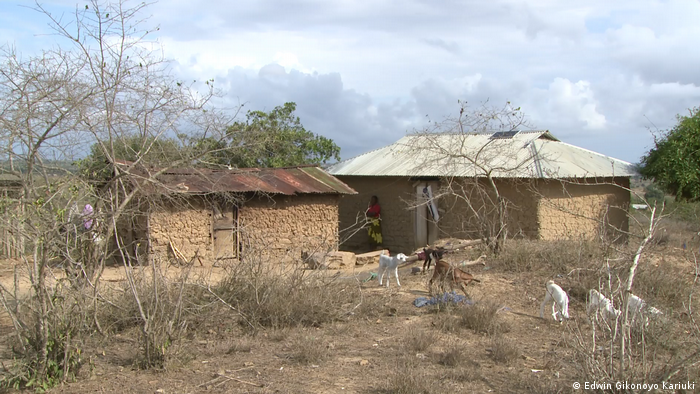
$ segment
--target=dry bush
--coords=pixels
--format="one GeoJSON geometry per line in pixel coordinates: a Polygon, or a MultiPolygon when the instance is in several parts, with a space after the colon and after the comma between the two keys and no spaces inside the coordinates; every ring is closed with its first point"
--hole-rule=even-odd
{"type": "Polygon", "coordinates": [[[446,313],[440,313],[435,316],[431,324],[439,330],[444,332],[451,333],[457,332],[460,328],[460,319],[452,314],[446,313]]]}
{"type": "Polygon", "coordinates": [[[497,303],[489,300],[476,301],[472,306],[465,307],[460,309],[460,316],[459,323],[462,327],[473,330],[476,333],[489,333],[504,332],[508,331],[508,327],[506,323],[502,321],[498,318],[497,313],[500,307],[497,303]]]}
{"type": "Polygon", "coordinates": [[[289,335],[289,329],[285,328],[281,328],[283,329],[277,329],[273,330],[267,334],[267,336],[271,341],[276,342],[281,342],[287,339],[289,335]]]}
{"type": "Polygon", "coordinates": [[[244,353],[249,353],[253,350],[254,342],[247,338],[239,338],[231,344],[225,354],[244,353]]]}
{"type": "Polygon", "coordinates": [[[672,242],[672,237],[671,233],[665,228],[659,231],[650,239],[649,244],[650,247],[667,245],[672,242]]]}
{"type": "MultiPolygon", "coordinates": [[[[648,252],[643,242],[637,248],[639,254],[612,267],[608,275],[601,275],[600,281],[608,291],[604,294],[613,301],[616,308],[621,308],[624,287],[629,283],[630,267],[637,267],[631,290],[649,304],[663,309],[664,315],[658,316],[648,315],[648,325],[644,325],[644,319],[630,317],[626,324],[624,314],[616,321],[609,323],[602,319],[593,319],[591,325],[592,331],[578,329],[569,345],[574,345],[576,361],[575,365],[583,381],[633,381],[639,384],[659,384],[677,379],[685,370],[696,368],[700,358],[700,348],[697,341],[699,328],[693,321],[683,322],[676,319],[678,314],[671,310],[675,307],[686,313],[690,312],[687,308],[695,285],[684,281],[682,276],[667,267],[655,267],[650,264],[633,265],[648,252]]],[[[649,227],[659,223],[657,218],[649,227]]]]}
{"type": "Polygon", "coordinates": [[[450,368],[445,375],[445,378],[457,382],[472,382],[481,379],[480,367],[479,364],[473,361],[464,359],[460,364],[455,366],[454,368],[450,368]]]}
{"type": "Polygon", "coordinates": [[[297,337],[292,340],[289,346],[290,351],[289,358],[294,361],[301,364],[317,364],[323,361],[329,357],[330,351],[327,346],[321,338],[307,335],[303,335],[297,337]]]}
{"type": "Polygon", "coordinates": [[[403,344],[405,349],[408,349],[412,352],[422,352],[426,350],[436,342],[438,338],[434,331],[418,328],[414,326],[409,329],[403,339],[403,344]]]}
{"type": "Polygon", "coordinates": [[[492,358],[496,363],[507,364],[517,359],[520,355],[520,351],[517,346],[515,341],[508,339],[501,335],[495,335],[491,337],[490,345],[492,358]]]}
{"type": "Polygon", "coordinates": [[[297,266],[287,266],[264,262],[253,254],[236,264],[232,265],[226,278],[220,282],[215,291],[218,297],[239,314],[241,325],[253,333],[262,328],[282,329],[288,327],[317,327],[323,324],[341,320],[359,312],[367,297],[363,297],[356,283],[343,282],[323,271],[310,273],[297,266]]]}
{"type": "Polygon", "coordinates": [[[582,240],[578,241],[569,241],[565,240],[551,241],[518,239],[506,242],[498,258],[498,267],[506,271],[518,272],[543,271],[565,273],[576,267],[588,266],[590,261],[602,261],[604,257],[604,250],[600,245],[593,241],[582,240]]]}
{"type": "MultiPolygon", "coordinates": [[[[51,312],[48,316],[40,317],[37,312],[39,299],[34,294],[14,301],[18,304],[15,309],[6,305],[6,311],[13,311],[13,318],[19,323],[14,336],[9,337],[14,361],[12,365],[3,367],[0,373],[0,388],[27,388],[32,387],[38,391],[44,391],[65,381],[71,381],[76,377],[84,361],[81,357],[81,338],[93,327],[90,319],[92,312],[82,296],[73,291],[69,285],[64,286],[60,280],[54,287],[44,287],[46,298],[50,299],[51,312]],[[39,362],[42,349],[46,350],[45,358],[47,362],[43,367],[39,362]],[[44,346],[42,338],[46,338],[46,346],[44,346]]],[[[3,295],[3,303],[6,302],[7,293],[3,295]]]]}
{"type": "Polygon", "coordinates": [[[438,355],[438,363],[447,366],[451,367],[455,367],[463,364],[466,359],[466,354],[463,345],[458,342],[453,340],[449,342],[446,346],[444,351],[438,355]]]}
{"type": "Polygon", "coordinates": [[[132,296],[131,304],[136,303],[138,312],[136,316],[140,319],[138,324],[141,334],[139,339],[143,354],[138,363],[141,367],[162,369],[167,367],[168,357],[176,354],[179,349],[179,341],[186,332],[188,327],[188,321],[184,306],[188,295],[186,290],[191,287],[186,286],[187,278],[187,272],[175,281],[170,281],[160,269],[160,264],[153,263],[149,269],[136,271],[132,269],[127,271],[127,275],[131,275],[130,286],[125,292],[130,292],[132,296]]]}
{"type": "Polygon", "coordinates": [[[398,360],[395,367],[391,369],[386,384],[381,392],[389,394],[430,394],[443,392],[439,385],[440,381],[428,376],[418,363],[416,362],[415,357],[406,357],[398,360]]]}
{"type": "Polygon", "coordinates": [[[636,294],[652,305],[662,309],[669,308],[673,310],[681,310],[687,302],[692,288],[690,281],[686,281],[684,277],[687,272],[680,272],[667,266],[663,266],[656,267],[647,267],[636,275],[634,286],[636,294]]]}
{"type": "Polygon", "coordinates": [[[101,293],[103,302],[97,313],[97,318],[101,325],[104,333],[108,335],[119,333],[138,326],[140,321],[138,305],[125,282],[122,286],[115,288],[104,287],[101,293]]]}

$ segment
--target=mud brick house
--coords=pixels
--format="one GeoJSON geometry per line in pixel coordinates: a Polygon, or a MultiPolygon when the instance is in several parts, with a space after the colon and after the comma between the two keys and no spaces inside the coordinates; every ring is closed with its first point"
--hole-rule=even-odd
{"type": "Polygon", "coordinates": [[[188,261],[196,257],[203,264],[219,260],[238,259],[242,253],[256,253],[264,259],[288,260],[299,257],[301,251],[338,250],[338,211],[340,196],[355,194],[354,190],[315,165],[289,168],[213,170],[205,169],[170,169],[157,175],[154,182],[143,175],[133,182],[140,188],[138,202],[134,204],[134,213],[120,227],[123,247],[130,257],[147,255],[149,261],[175,258],[188,261]]]}
{"type": "MultiPolygon", "coordinates": [[[[474,213],[482,214],[489,208],[483,204],[484,199],[488,200],[490,185],[485,175],[490,175],[507,204],[507,221],[508,237],[525,237],[535,239],[590,238],[598,236],[602,231],[621,240],[628,229],[628,215],[630,177],[636,174],[632,164],[562,142],[547,131],[514,131],[485,134],[441,134],[409,135],[393,144],[332,165],[327,170],[359,193],[342,200],[340,204],[340,227],[345,228],[355,222],[356,216],[365,210],[371,195],[377,195],[382,207],[384,246],[399,252],[411,251],[444,237],[479,238],[479,223],[474,213]]],[[[342,245],[349,250],[361,250],[367,247],[366,233],[362,232],[355,235],[342,245]]]]}

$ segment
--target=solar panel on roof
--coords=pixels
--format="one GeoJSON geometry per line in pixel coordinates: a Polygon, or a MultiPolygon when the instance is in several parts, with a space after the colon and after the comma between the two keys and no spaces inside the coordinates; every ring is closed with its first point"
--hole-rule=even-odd
{"type": "Polygon", "coordinates": [[[504,131],[496,132],[489,138],[492,139],[509,139],[515,136],[521,130],[513,130],[509,131],[504,131]]]}

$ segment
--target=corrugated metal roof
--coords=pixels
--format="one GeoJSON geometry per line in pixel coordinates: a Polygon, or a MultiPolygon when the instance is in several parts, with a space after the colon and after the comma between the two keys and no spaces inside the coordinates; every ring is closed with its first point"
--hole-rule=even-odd
{"type": "Polygon", "coordinates": [[[552,178],[623,177],[637,175],[634,166],[630,163],[568,144],[560,141],[547,131],[522,131],[509,138],[491,138],[492,134],[442,134],[408,135],[393,144],[335,164],[327,168],[328,172],[337,176],[347,175],[364,176],[452,176],[465,177],[484,176],[485,171],[491,171],[493,177],[522,178],[552,178]]]}
{"type": "MultiPolygon", "coordinates": [[[[358,194],[355,190],[325,171],[315,166],[302,166],[298,167],[281,168],[214,170],[208,169],[180,168],[168,169],[157,176],[157,185],[142,178],[138,182],[148,193],[165,190],[173,193],[202,194],[220,192],[259,192],[288,195],[301,194],[358,194]]],[[[158,169],[148,169],[151,174],[157,173],[158,169]]],[[[121,165],[130,165],[126,162],[117,162],[121,165]]],[[[141,168],[133,174],[147,170],[141,168]]]]}

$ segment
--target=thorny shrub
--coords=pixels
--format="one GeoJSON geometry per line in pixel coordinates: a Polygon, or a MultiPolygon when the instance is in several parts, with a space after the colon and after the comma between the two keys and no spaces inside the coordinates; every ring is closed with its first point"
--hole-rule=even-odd
{"type": "Polygon", "coordinates": [[[15,361],[9,368],[4,367],[0,377],[0,388],[29,388],[39,391],[45,391],[64,381],[75,379],[83,362],[81,346],[79,339],[89,325],[87,321],[90,312],[81,310],[79,302],[69,290],[69,286],[62,286],[60,281],[57,286],[48,289],[48,302],[51,306],[51,311],[46,317],[36,316],[38,298],[32,296],[16,301],[23,306],[15,310],[20,329],[16,331],[17,336],[10,338],[16,340],[12,347],[15,361]],[[46,366],[39,365],[40,352],[46,348],[46,366]],[[42,338],[46,332],[47,343],[44,348],[42,338]]]}

